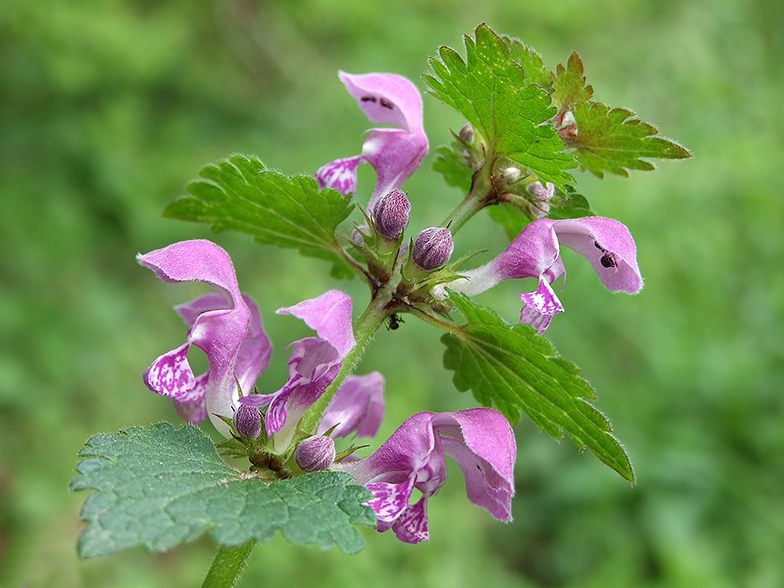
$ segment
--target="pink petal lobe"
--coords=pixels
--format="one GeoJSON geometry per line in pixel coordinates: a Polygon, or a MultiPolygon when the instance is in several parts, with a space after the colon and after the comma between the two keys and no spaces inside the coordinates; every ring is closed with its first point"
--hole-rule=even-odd
{"type": "Polygon", "coordinates": [[[282,308],[276,311],[280,314],[290,314],[303,320],[311,329],[315,330],[320,338],[326,340],[339,352],[342,358],[355,344],[355,340],[351,321],[352,305],[351,298],[345,293],[335,290],[331,290],[314,299],[306,300],[292,307],[282,308]]]}
{"type": "Polygon", "coordinates": [[[179,347],[158,357],[144,373],[144,382],[152,390],[162,395],[180,400],[182,402],[189,402],[199,399],[196,386],[196,379],[190,367],[187,356],[191,343],[185,343],[179,347]]]}
{"type": "Polygon", "coordinates": [[[384,73],[350,74],[340,71],[339,77],[351,95],[357,100],[358,104],[371,122],[395,126],[410,132],[420,131],[422,127],[422,101],[420,93],[411,81],[404,77],[394,74],[384,73]]]}
{"type": "Polygon", "coordinates": [[[521,312],[520,322],[528,324],[537,329],[538,334],[543,334],[548,327],[554,315],[564,311],[564,309],[552,288],[544,278],[540,278],[540,284],[538,289],[532,293],[519,294],[520,301],[526,303],[521,312]]]}
{"type": "Polygon", "coordinates": [[[602,217],[585,217],[581,218],[554,221],[553,227],[561,243],[574,250],[587,259],[598,275],[603,284],[611,291],[622,291],[633,294],[642,290],[643,282],[636,258],[636,247],[632,236],[627,227],[616,220],[602,217]]]}
{"type": "Polygon", "coordinates": [[[428,522],[426,508],[427,499],[424,495],[417,503],[409,506],[395,521],[392,526],[393,531],[398,539],[404,543],[415,544],[425,541],[429,541],[429,537],[428,522]]]}
{"type": "Polygon", "coordinates": [[[315,174],[320,189],[327,187],[336,189],[344,195],[355,194],[357,190],[357,167],[364,162],[363,156],[355,156],[346,158],[339,159],[324,165],[315,174]]]}

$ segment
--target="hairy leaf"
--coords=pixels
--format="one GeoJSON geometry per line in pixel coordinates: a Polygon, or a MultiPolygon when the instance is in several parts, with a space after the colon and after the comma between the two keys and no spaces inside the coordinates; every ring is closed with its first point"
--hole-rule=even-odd
{"type": "Polygon", "coordinates": [[[513,57],[507,44],[486,25],[480,25],[475,31],[475,40],[465,36],[466,56],[465,62],[452,48],[441,47],[438,58],[429,59],[435,75],[424,75],[433,95],[463,114],[485,141],[489,157],[507,157],[533,172],[541,182],[551,182],[562,188],[574,184],[574,179],[565,170],[577,166],[571,155],[562,152],[564,145],[552,124],[545,124],[557,112],[551,105],[550,95],[540,86],[528,83],[523,68],[513,57]]]}
{"type": "Polygon", "coordinates": [[[523,69],[525,74],[525,79],[527,83],[534,83],[540,86],[551,94],[553,90],[552,76],[550,72],[544,65],[541,55],[535,50],[525,45],[520,39],[503,36],[502,38],[510,50],[510,54],[520,65],[523,69]]]}
{"type": "Polygon", "coordinates": [[[80,517],[88,524],[78,540],[78,554],[83,558],[107,555],[140,544],[152,552],[165,551],[181,543],[192,541],[209,529],[219,545],[238,546],[251,540],[269,541],[277,529],[292,543],[313,544],[325,550],[335,544],[344,552],[353,553],[362,550],[363,542],[355,524],[375,524],[374,510],[361,504],[372,497],[363,486],[348,485],[352,476],[336,472],[323,472],[267,484],[248,473],[233,469],[220,460],[211,441],[198,428],[186,425],[176,429],[168,423],[161,423],[150,428],[134,427],[116,434],[94,436],[79,454],[82,459],[77,468],[80,475],[71,482],[71,490],[98,490],[85,501],[80,517]]]}
{"type": "Polygon", "coordinates": [[[305,175],[288,176],[266,168],[258,158],[235,155],[225,160],[203,167],[198,174],[204,179],[191,181],[186,187],[191,195],[181,197],[170,203],[163,214],[168,217],[209,223],[215,231],[232,230],[252,235],[258,242],[296,249],[305,255],[326,259],[333,263],[338,276],[345,277],[352,275],[345,263],[337,254],[336,228],[350,213],[353,208],[350,198],[331,188],[319,189],[316,179],[305,175]]]}
{"type": "Polygon", "coordinates": [[[602,461],[628,480],[634,482],[633,470],[624,449],[612,434],[609,422],[589,401],[596,398],[589,383],[579,376],[579,368],[559,355],[548,341],[527,324],[510,326],[492,311],[476,304],[462,294],[450,293],[449,298],[468,320],[457,334],[445,334],[441,339],[447,348],[444,355],[444,367],[454,371],[453,382],[459,391],[472,390],[476,399],[484,406],[494,405],[513,423],[518,421],[520,410],[528,415],[535,424],[558,440],[564,430],[581,449],[587,447],[602,461]]]}
{"type": "Polygon", "coordinates": [[[587,169],[601,179],[604,171],[627,177],[629,169],[646,170],[653,170],[655,165],[641,158],[656,158],[679,159],[692,157],[689,151],[676,143],[664,138],[656,136],[658,131],[653,125],[640,121],[632,111],[621,108],[612,108],[599,102],[585,102],[574,105],[573,112],[578,130],[578,137],[569,145],[577,149],[576,155],[582,169],[587,169]]]}
{"type": "Polygon", "coordinates": [[[593,91],[592,86],[585,84],[586,79],[584,75],[584,70],[582,61],[577,53],[573,52],[568,59],[566,69],[563,65],[559,64],[553,77],[553,100],[561,107],[562,112],[569,109],[576,103],[589,100],[593,95],[593,91]]]}
{"type": "Polygon", "coordinates": [[[550,210],[547,216],[549,218],[558,220],[560,219],[577,218],[596,215],[592,210],[588,201],[583,195],[568,190],[565,195],[556,195],[550,202],[550,210]]]}
{"type": "Polygon", "coordinates": [[[460,146],[453,142],[452,147],[442,146],[436,149],[436,159],[431,168],[442,175],[447,184],[459,188],[466,194],[470,191],[472,183],[472,171],[464,159],[459,152],[460,146]]]}

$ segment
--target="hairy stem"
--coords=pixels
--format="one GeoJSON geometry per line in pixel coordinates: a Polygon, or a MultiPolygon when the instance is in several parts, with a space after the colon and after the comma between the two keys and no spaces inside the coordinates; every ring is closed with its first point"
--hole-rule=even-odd
{"type": "Polygon", "coordinates": [[[235,586],[243,569],[256,542],[252,540],[242,545],[234,547],[225,546],[221,546],[205,578],[202,588],[231,588],[235,586]]]}

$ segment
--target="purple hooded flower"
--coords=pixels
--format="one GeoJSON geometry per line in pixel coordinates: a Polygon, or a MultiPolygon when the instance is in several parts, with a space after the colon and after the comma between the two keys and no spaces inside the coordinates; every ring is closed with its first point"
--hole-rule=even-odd
{"type": "Polygon", "coordinates": [[[338,76],[372,123],[390,125],[397,128],[372,128],[372,132],[363,145],[361,155],[337,160],[323,166],[315,174],[321,188],[332,187],[345,194],[357,192],[357,167],[362,163],[370,163],[377,173],[377,186],[366,208],[372,211],[378,198],[393,189],[399,188],[410,175],[418,168],[428,149],[428,142],[422,124],[422,102],[420,94],[412,82],[402,76],[386,73],[376,73],[353,75],[341,71],[338,76]]]}
{"type": "Polygon", "coordinates": [[[144,374],[144,382],[155,392],[173,398],[178,412],[183,419],[194,424],[202,422],[209,416],[218,430],[228,437],[229,427],[214,415],[231,417],[239,396],[250,391],[258,377],[268,364],[272,347],[264,331],[258,309],[252,299],[240,294],[234,269],[228,254],[216,244],[203,240],[178,242],[165,248],[136,256],[140,264],[155,271],[164,282],[202,281],[211,285],[216,291],[175,308],[189,327],[187,343],[157,358],[144,374]],[[198,377],[194,376],[187,359],[188,349],[194,344],[206,353],[209,364],[209,370],[198,377]]]}
{"type": "MultiPolygon", "coordinates": [[[[305,321],[319,335],[296,341],[290,345],[289,380],[279,391],[269,394],[253,394],[240,399],[241,404],[258,407],[268,406],[265,417],[265,424],[268,435],[276,434],[276,442],[281,446],[287,445],[301,417],[335,379],[339,373],[344,357],[355,345],[351,319],[352,303],[348,294],[334,290],[313,299],[304,301],[294,306],[278,310],[278,314],[290,314],[305,321]]],[[[383,393],[383,378],[378,373],[347,378],[326,411],[323,422],[339,425],[331,437],[347,436],[356,430],[360,435],[374,435],[380,425],[384,410],[383,393]]]]}
{"type": "Polygon", "coordinates": [[[540,219],[529,224],[496,259],[485,265],[462,273],[466,277],[449,284],[449,288],[468,295],[474,295],[484,291],[504,280],[534,277],[539,279],[539,288],[533,293],[519,295],[525,306],[521,314],[521,322],[532,324],[541,335],[547,328],[553,316],[564,309],[550,285],[566,272],[560,254],[560,244],[576,251],[588,260],[605,286],[612,291],[622,291],[633,294],[641,290],[643,283],[636,259],[636,249],[633,238],[625,225],[612,219],[600,217],[583,218],[560,220],[540,219]]]}
{"type": "Polygon", "coordinates": [[[392,528],[398,538],[407,543],[418,543],[429,538],[426,508],[427,499],[437,493],[447,478],[446,454],[452,456],[463,471],[469,500],[489,511],[492,516],[505,522],[511,521],[511,500],[514,493],[514,464],[516,456],[516,446],[513,433],[506,419],[498,412],[484,407],[450,413],[420,413],[410,418],[375,452],[366,459],[334,465],[331,469],[345,471],[354,475],[356,483],[364,485],[372,491],[374,498],[368,503],[375,511],[378,518],[377,530],[382,532],[392,528]],[[414,488],[422,493],[420,500],[414,504],[409,503],[414,488]]]}

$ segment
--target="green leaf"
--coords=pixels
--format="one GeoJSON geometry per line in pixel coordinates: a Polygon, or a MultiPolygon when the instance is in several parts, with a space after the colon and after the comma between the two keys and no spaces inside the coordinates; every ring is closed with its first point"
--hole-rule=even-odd
{"type": "Polygon", "coordinates": [[[539,427],[560,441],[563,430],[573,439],[580,449],[587,447],[602,461],[628,480],[634,482],[634,473],[624,449],[612,434],[609,422],[589,401],[596,398],[589,383],[579,376],[579,369],[572,363],[559,356],[547,339],[538,335],[532,327],[522,324],[510,326],[491,310],[476,304],[462,294],[450,293],[449,298],[464,315],[468,322],[456,333],[445,334],[441,339],[447,348],[444,355],[444,367],[454,371],[453,381],[459,392],[471,389],[478,402],[485,406],[493,404],[513,423],[518,421],[521,410],[539,427]]]}
{"type": "Polygon", "coordinates": [[[552,96],[554,100],[560,107],[563,113],[577,103],[589,100],[593,95],[593,91],[592,86],[585,84],[584,70],[582,61],[577,53],[573,52],[568,59],[566,69],[563,65],[559,64],[553,77],[553,92],[552,96]]]}
{"type": "Polygon", "coordinates": [[[535,50],[525,45],[520,39],[503,36],[501,37],[509,49],[511,57],[518,62],[523,69],[526,83],[534,83],[540,86],[552,95],[553,87],[552,76],[550,72],[544,65],[541,55],[535,50]]]}
{"type": "Polygon", "coordinates": [[[679,159],[692,157],[689,151],[676,143],[667,139],[655,136],[659,132],[653,125],[640,121],[631,110],[620,108],[612,108],[599,102],[584,102],[575,105],[572,111],[579,131],[575,141],[569,145],[577,149],[576,155],[582,169],[590,171],[599,178],[603,178],[603,171],[627,177],[629,169],[646,170],[654,170],[654,165],[642,158],[656,158],[679,159]]]}
{"type": "Polygon", "coordinates": [[[185,425],[176,429],[168,423],[160,423],[150,428],[134,427],[116,434],[94,436],[79,454],[82,459],[77,468],[80,475],[71,482],[71,490],[98,490],[85,501],[80,517],[88,524],[78,540],[78,556],[85,558],[107,555],[140,544],[152,552],[165,551],[181,543],[193,541],[208,529],[219,545],[238,546],[251,540],[269,541],[277,529],[292,543],[313,544],[324,550],[335,544],[344,552],[355,553],[363,548],[362,537],[353,524],[375,524],[374,510],[361,504],[372,497],[363,486],[349,485],[352,476],[337,472],[323,472],[266,484],[251,474],[233,469],[220,460],[211,441],[196,427],[185,425]]]}
{"type": "Polygon", "coordinates": [[[429,59],[435,75],[424,75],[432,94],[461,113],[484,139],[489,157],[507,157],[533,172],[541,182],[551,182],[562,188],[574,184],[574,178],[564,171],[577,166],[571,155],[562,152],[564,145],[552,124],[545,124],[557,112],[551,105],[550,95],[538,85],[528,83],[522,66],[514,59],[507,44],[486,25],[479,25],[475,33],[475,40],[465,36],[466,56],[465,62],[453,49],[442,47],[439,52],[440,58],[429,59]]]}
{"type": "Polygon", "coordinates": [[[550,202],[550,211],[546,217],[556,220],[577,218],[589,216],[595,216],[595,213],[591,210],[590,205],[585,197],[578,193],[567,191],[566,196],[556,195],[550,202]]]}
{"type": "Polygon", "coordinates": [[[352,275],[351,271],[337,253],[339,247],[335,239],[336,227],[348,217],[353,208],[350,198],[331,188],[319,190],[317,182],[313,177],[302,175],[287,176],[266,168],[258,158],[234,154],[226,160],[203,167],[198,174],[204,179],[191,181],[186,187],[191,195],[180,197],[168,205],[163,214],[169,218],[210,223],[214,231],[232,230],[252,235],[257,242],[296,249],[305,255],[326,259],[334,263],[339,276],[352,275]]]}
{"type": "Polygon", "coordinates": [[[436,159],[431,168],[442,175],[447,184],[459,188],[466,194],[470,191],[472,183],[472,171],[460,153],[460,146],[453,142],[452,147],[442,146],[436,149],[436,159]]]}
{"type": "Polygon", "coordinates": [[[493,220],[499,224],[510,241],[514,239],[531,221],[522,211],[518,206],[504,202],[497,205],[487,207],[488,212],[493,220]]]}

